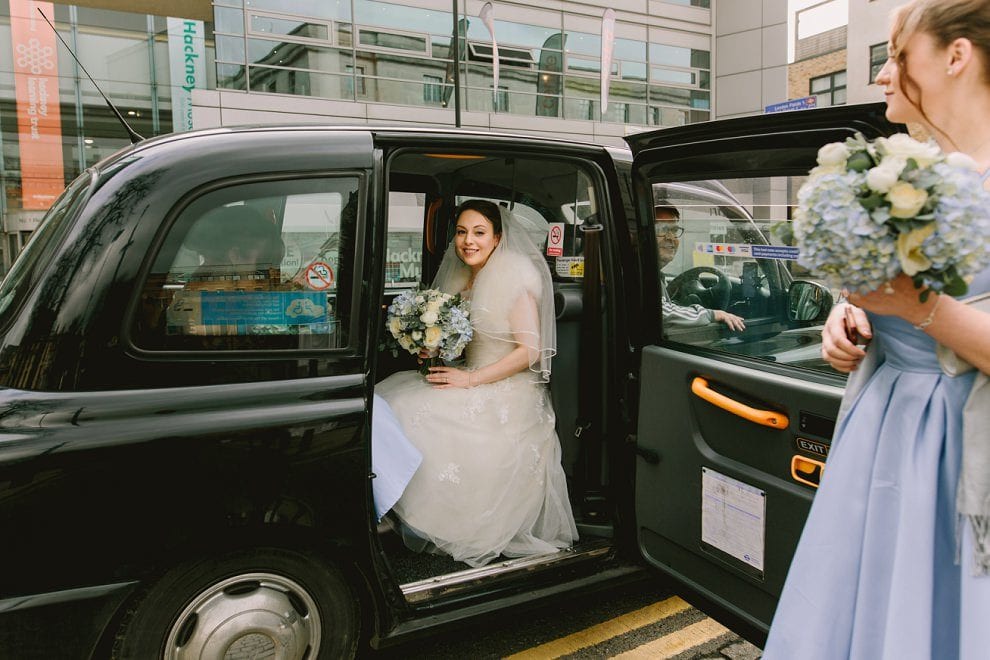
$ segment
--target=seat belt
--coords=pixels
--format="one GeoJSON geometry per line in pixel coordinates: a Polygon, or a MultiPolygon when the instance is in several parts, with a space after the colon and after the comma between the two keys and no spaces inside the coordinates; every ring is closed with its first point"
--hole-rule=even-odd
{"type": "Polygon", "coordinates": [[[602,345],[602,284],[600,259],[602,226],[593,215],[585,219],[578,229],[583,233],[584,253],[584,276],[582,282],[582,314],[579,347],[580,353],[578,411],[574,436],[579,442],[581,455],[579,475],[582,498],[582,518],[585,523],[605,522],[609,516],[603,489],[603,437],[601,388],[595,385],[601,382],[603,374],[602,345]]]}

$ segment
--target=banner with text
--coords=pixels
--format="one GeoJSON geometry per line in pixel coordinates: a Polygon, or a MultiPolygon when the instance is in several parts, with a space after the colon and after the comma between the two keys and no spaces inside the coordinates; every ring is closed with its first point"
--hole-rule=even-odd
{"type": "Polygon", "coordinates": [[[206,87],[206,72],[204,22],[180,18],[168,17],[167,22],[173,126],[174,132],[193,130],[193,111],[192,90],[206,87]]]}
{"type": "Polygon", "coordinates": [[[60,110],[56,36],[38,10],[54,22],[53,3],[30,0],[10,0],[10,19],[21,172],[22,205],[25,210],[47,210],[65,187],[60,110]]]}

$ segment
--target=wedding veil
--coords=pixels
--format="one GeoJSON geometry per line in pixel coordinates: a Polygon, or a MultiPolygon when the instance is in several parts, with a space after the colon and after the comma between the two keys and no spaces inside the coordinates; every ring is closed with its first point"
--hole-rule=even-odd
{"type": "MultiPolygon", "coordinates": [[[[490,338],[524,345],[529,351],[531,371],[537,374],[539,382],[549,382],[551,370],[551,360],[556,352],[556,332],[553,290],[549,269],[542,254],[517,217],[505,207],[499,206],[502,225],[502,233],[499,243],[475,279],[471,294],[472,323],[476,332],[481,333],[490,338]],[[506,319],[511,323],[511,330],[507,329],[506,319]],[[528,304],[526,297],[534,304],[528,304]]],[[[469,281],[470,269],[459,259],[453,239],[447,248],[432,286],[448,293],[462,292],[469,281]]]]}

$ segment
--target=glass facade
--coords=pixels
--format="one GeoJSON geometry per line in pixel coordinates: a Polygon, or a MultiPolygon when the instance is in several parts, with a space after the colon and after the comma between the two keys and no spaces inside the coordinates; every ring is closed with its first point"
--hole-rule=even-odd
{"type": "MultiPolygon", "coordinates": [[[[148,137],[175,131],[173,68],[184,77],[182,55],[174,68],[176,53],[169,48],[169,20],[165,17],[21,0],[0,0],[0,177],[3,187],[0,208],[3,217],[2,268],[4,273],[57,194],[89,166],[130,143],[129,137],[94,85],[37,12],[39,7],[52,19],[58,34],[73,50],[81,63],[137,134],[148,137]]],[[[196,22],[196,65],[201,73],[195,87],[216,88],[211,23],[196,22]]]]}
{"type": "MultiPolygon", "coordinates": [[[[218,88],[395,105],[452,108],[454,69],[454,18],[450,0],[336,0],[332,2],[276,2],[272,0],[215,0],[217,79],[218,88]]],[[[462,1],[457,24],[461,110],[661,126],[708,120],[711,112],[711,51],[623,38],[615,38],[607,112],[601,116],[601,34],[571,30],[568,12],[527,9],[525,22],[494,20],[498,49],[498,91],[495,95],[492,36],[478,16],[465,15],[462,1]]],[[[708,1],[692,0],[672,3],[708,8],[708,1]]],[[[499,14],[512,17],[512,6],[499,5],[499,14]]]]}
{"type": "MultiPolygon", "coordinates": [[[[550,10],[522,3],[498,3],[494,26],[498,49],[498,81],[491,33],[465,0],[458,0],[456,30],[451,0],[213,0],[211,22],[28,0],[0,0],[0,213],[4,222],[0,245],[0,274],[5,272],[59,192],[84,169],[130,143],[128,136],[82,68],[86,68],[137,134],[147,137],[193,128],[192,88],[215,89],[434,109],[450,112],[453,126],[455,64],[462,111],[664,127],[711,119],[711,28],[688,34],[648,28],[636,22],[616,22],[607,109],[602,113],[600,17],[589,16],[586,5],[569,9],[565,2],[550,10]],[[81,67],[38,15],[39,8],[52,18],[56,31],[80,59],[81,67]],[[690,48],[665,41],[694,44],[690,48]]],[[[709,9],[709,0],[664,0],[663,4],[709,9]]]]}

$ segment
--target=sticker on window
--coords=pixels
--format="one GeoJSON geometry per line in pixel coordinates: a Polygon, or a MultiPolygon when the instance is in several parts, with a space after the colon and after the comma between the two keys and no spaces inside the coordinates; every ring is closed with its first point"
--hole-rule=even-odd
{"type": "Polygon", "coordinates": [[[764,568],[765,512],[766,497],[764,491],[710,469],[702,467],[701,510],[701,538],[702,542],[736,559],[762,575],[764,568]]]}
{"type": "Polygon", "coordinates": [[[584,257],[558,257],[555,261],[555,271],[558,276],[565,277],[582,278],[584,275],[584,257]]]}
{"type": "Polygon", "coordinates": [[[697,243],[694,250],[700,253],[731,257],[754,258],[785,260],[797,260],[799,256],[799,248],[790,246],[741,244],[731,243],[697,243]]]}
{"type": "Polygon", "coordinates": [[[219,335],[240,334],[328,334],[332,331],[332,315],[326,293],[303,291],[183,291],[177,294],[167,314],[169,334],[219,335]]]}
{"type": "Polygon", "coordinates": [[[549,223],[548,236],[546,252],[547,256],[558,257],[563,256],[564,223],[549,223]]]}

